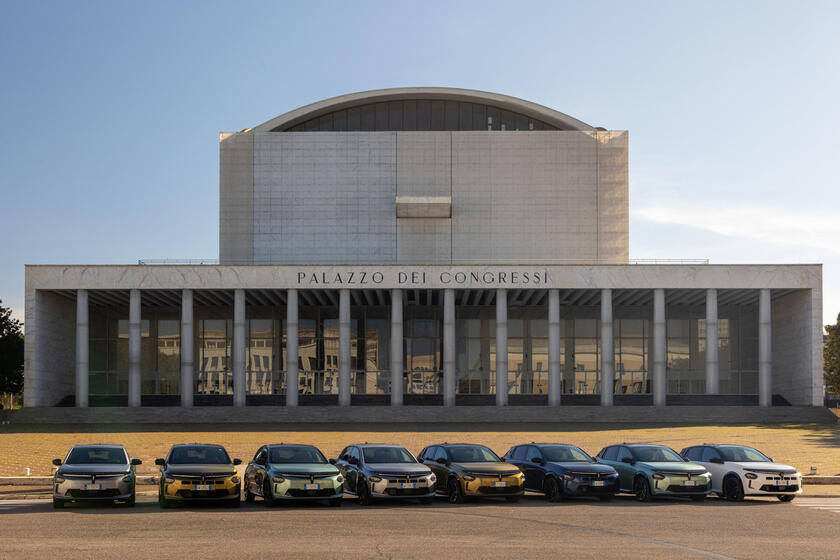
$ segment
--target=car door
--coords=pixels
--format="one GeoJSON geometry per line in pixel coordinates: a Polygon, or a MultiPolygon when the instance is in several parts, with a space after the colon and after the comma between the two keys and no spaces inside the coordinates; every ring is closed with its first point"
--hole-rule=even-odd
{"type": "Polygon", "coordinates": [[[357,492],[357,485],[359,477],[360,462],[360,454],[358,448],[354,446],[352,446],[348,449],[346,461],[346,470],[345,479],[349,484],[349,490],[354,493],[357,492]],[[355,460],[355,465],[354,463],[351,459],[355,460]]]}
{"type": "Polygon", "coordinates": [[[267,476],[268,454],[268,447],[264,447],[256,454],[254,461],[254,480],[253,478],[254,491],[261,494],[267,476]]]}
{"type": "Polygon", "coordinates": [[[436,491],[442,489],[441,482],[444,478],[440,463],[438,463],[437,458],[442,456],[440,446],[433,446],[426,449],[422,455],[424,460],[423,463],[430,468],[430,470],[434,473],[436,478],[435,487],[436,491]]]}
{"type": "Polygon", "coordinates": [[[516,465],[525,473],[525,484],[527,489],[538,490],[542,490],[543,468],[539,461],[544,459],[542,452],[535,446],[530,445],[526,446],[522,446],[517,456],[521,456],[520,465],[516,465]]]}
{"type": "Polygon", "coordinates": [[[615,460],[610,463],[616,470],[618,472],[620,480],[620,487],[624,490],[633,490],[633,482],[636,472],[635,468],[622,460],[626,458],[633,459],[632,453],[628,447],[624,446],[617,446],[615,460]]]}
{"type": "Polygon", "coordinates": [[[257,489],[255,484],[254,484],[257,468],[256,462],[263,448],[258,449],[253,458],[248,464],[245,470],[244,477],[244,485],[247,490],[253,493],[257,489]]]}
{"type": "Polygon", "coordinates": [[[689,457],[694,462],[701,465],[712,474],[712,486],[713,490],[721,490],[721,483],[727,467],[721,462],[712,462],[712,458],[722,461],[722,456],[714,447],[704,446],[701,448],[697,448],[699,450],[699,461],[689,457]]]}

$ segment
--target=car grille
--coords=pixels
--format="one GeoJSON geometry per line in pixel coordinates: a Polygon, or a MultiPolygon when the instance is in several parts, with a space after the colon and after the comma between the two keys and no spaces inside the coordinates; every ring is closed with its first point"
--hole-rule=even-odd
{"type": "Polygon", "coordinates": [[[673,493],[699,493],[706,492],[708,488],[707,485],[688,486],[684,486],[676,484],[668,486],[666,490],[673,493]]]}
{"type": "Polygon", "coordinates": [[[214,498],[221,497],[225,497],[229,495],[228,491],[223,489],[219,489],[215,490],[204,491],[184,490],[178,490],[175,495],[182,498],[191,499],[214,498]]]}
{"type": "Polygon", "coordinates": [[[72,498],[107,498],[114,497],[119,495],[119,489],[90,490],[72,489],[67,491],[66,495],[72,498]]]}
{"type": "Polygon", "coordinates": [[[322,479],[329,478],[337,476],[338,473],[316,473],[308,474],[298,473],[290,474],[282,473],[278,473],[277,475],[287,479],[304,480],[308,480],[312,478],[317,479],[322,479]]]}
{"type": "Polygon", "coordinates": [[[110,474],[106,475],[100,474],[93,475],[89,474],[61,474],[60,476],[67,479],[76,480],[91,480],[94,475],[97,480],[112,480],[119,479],[127,475],[129,473],[122,473],[120,474],[110,474]]]}
{"type": "Polygon", "coordinates": [[[590,484],[594,481],[604,480],[605,481],[611,478],[616,478],[616,475],[611,473],[589,473],[569,472],[568,474],[573,475],[576,479],[582,483],[586,484],[590,484]]]}
{"type": "Polygon", "coordinates": [[[471,470],[467,473],[477,477],[488,478],[497,478],[500,476],[505,477],[516,476],[520,474],[520,471],[510,471],[506,472],[490,471],[477,471],[471,470]]]}
{"type": "Polygon", "coordinates": [[[482,494],[493,495],[497,495],[518,494],[520,490],[519,486],[498,487],[490,486],[479,486],[478,492],[482,494]]]}
{"type": "Polygon", "coordinates": [[[205,484],[224,485],[226,480],[222,479],[208,479],[201,477],[188,477],[177,475],[179,476],[169,476],[183,484],[205,484]]]}
{"type": "Polygon", "coordinates": [[[337,491],[335,489],[328,488],[324,489],[311,490],[295,489],[288,489],[285,494],[290,497],[300,498],[307,497],[326,497],[334,495],[337,491]]]}
{"type": "Polygon", "coordinates": [[[428,495],[431,491],[431,489],[427,487],[422,487],[420,488],[407,489],[397,488],[386,488],[384,493],[390,496],[423,496],[428,495]]]}
{"type": "Polygon", "coordinates": [[[385,480],[403,482],[417,482],[424,481],[432,473],[411,473],[407,474],[403,473],[375,473],[374,476],[378,476],[385,480]]]}
{"type": "Polygon", "coordinates": [[[796,492],[800,489],[798,485],[789,485],[782,486],[769,484],[765,484],[760,487],[760,491],[771,492],[796,492]]]}

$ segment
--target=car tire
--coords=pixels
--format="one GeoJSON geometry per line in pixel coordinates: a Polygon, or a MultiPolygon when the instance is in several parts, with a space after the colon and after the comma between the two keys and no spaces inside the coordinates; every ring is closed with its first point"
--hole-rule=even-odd
{"type": "Polygon", "coordinates": [[[641,502],[651,502],[653,499],[649,481],[644,476],[639,476],[634,479],[633,488],[637,500],[641,502]]]}
{"type": "Polygon", "coordinates": [[[795,495],[779,495],[777,497],[779,501],[787,503],[793,501],[795,497],[795,495]]]}
{"type": "Polygon", "coordinates": [[[343,498],[333,498],[328,500],[330,506],[333,507],[339,507],[341,506],[343,502],[343,498]]]}
{"type": "Polygon", "coordinates": [[[462,491],[459,483],[457,479],[451,478],[447,484],[447,492],[449,503],[454,504],[460,504],[464,503],[464,495],[462,491]]]}
{"type": "Polygon", "coordinates": [[[62,500],[53,499],[53,508],[56,509],[60,509],[64,508],[65,504],[66,503],[62,500]]]}
{"type": "Polygon", "coordinates": [[[172,507],[172,505],[169,500],[167,500],[164,496],[163,491],[161,488],[159,491],[158,501],[160,509],[167,509],[171,507],[172,507]]]}
{"type": "Polygon", "coordinates": [[[252,502],[255,500],[255,496],[250,490],[248,485],[246,485],[244,492],[244,498],[246,502],[252,502]]]}
{"type": "Polygon", "coordinates": [[[608,495],[604,495],[598,496],[599,500],[603,502],[610,502],[614,500],[615,495],[613,494],[606,494],[608,495]]]}
{"type": "Polygon", "coordinates": [[[370,491],[366,481],[359,481],[357,484],[358,504],[363,506],[367,506],[372,504],[372,499],[370,491]]]}
{"type": "Polygon", "coordinates": [[[744,490],[743,485],[739,478],[733,474],[724,479],[723,484],[723,496],[728,501],[736,502],[744,500],[744,490]]]}
{"type": "Polygon", "coordinates": [[[556,479],[551,477],[545,479],[543,486],[544,495],[547,501],[552,502],[558,502],[563,500],[562,492],[556,479]]]}
{"type": "Polygon", "coordinates": [[[136,493],[132,493],[132,494],[129,499],[128,498],[125,502],[125,506],[128,507],[134,507],[136,504],[136,493]]]}
{"type": "Polygon", "coordinates": [[[278,505],[277,501],[274,497],[268,480],[266,480],[263,485],[263,501],[265,507],[274,507],[278,505]]]}

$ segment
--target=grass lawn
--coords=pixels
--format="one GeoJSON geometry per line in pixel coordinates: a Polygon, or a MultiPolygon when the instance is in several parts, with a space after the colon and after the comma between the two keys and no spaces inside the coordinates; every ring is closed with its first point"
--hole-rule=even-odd
{"type": "Polygon", "coordinates": [[[247,462],[261,444],[287,442],[306,443],[318,446],[328,458],[336,456],[345,445],[361,442],[382,442],[402,444],[415,454],[427,445],[444,441],[480,443],[488,446],[502,456],[512,444],[535,441],[576,444],[593,455],[606,445],[619,442],[644,442],[665,444],[679,451],[686,445],[708,442],[745,444],[757,448],[780,462],[792,464],[805,474],[813,464],[821,475],[840,475],[840,425],[832,424],[663,426],[659,425],[581,424],[562,424],[550,431],[543,425],[502,426],[466,428],[462,425],[445,426],[433,425],[413,431],[400,427],[395,428],[364,425],[348,431],[341,426],[314,426],[304,431],[286,431],[287,426],[265,425],[196,425],[187,430],[174,430],[166,426],[109,426],[99,432],[95,427],[39,426],[0,426],[0,476],[18,476],[28,466],[33,476],[51,474],[51,459],[64,456],[71,445],[86,443],[118,443],[126,446],[131,456],[142,458],[138,473],[155,473],[154,458],[164,456],[171,444],[195,442],[223,444],[232,456],[247,462]]]}

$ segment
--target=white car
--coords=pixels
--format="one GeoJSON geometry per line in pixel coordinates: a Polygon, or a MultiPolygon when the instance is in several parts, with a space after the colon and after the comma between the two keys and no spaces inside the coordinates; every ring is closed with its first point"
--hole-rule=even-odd
{"type": "Polygon", "coordinates": [[[706,468],[712,475],[712,491],[730,501],[742,501],[746,495],[755,496],[776,496],[780,501],[791,502],[797,494],[802,494],[802,476],[795,467],[777,463],[754,448],[738,445],[726,445],[704,444],[686,448],[680,453],[683,457],[706,468]]]}

